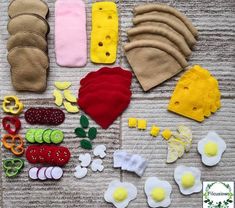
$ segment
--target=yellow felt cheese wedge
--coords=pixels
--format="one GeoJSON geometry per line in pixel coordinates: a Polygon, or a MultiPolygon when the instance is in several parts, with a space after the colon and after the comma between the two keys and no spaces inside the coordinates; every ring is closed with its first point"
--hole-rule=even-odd
{"type": "Polygon", "coordinates": [[[64,90],[70,87],[71,86],[71,82],[55,82],[54,84],[56,88],[60,90],[64,90]]]}
{"type": "Polygon", "coordinates": [[[54,102],[57,106],[61,106],[63,102],[63,97],[60,91],[58,90],[54,90],[53,95],[55,97],[55,101],[54,102]]]}
{"type": "Polygon", "coordinates": [[[79,111],[78,107],[74,105],[73,106],[70,102],[64,101],[63,104],[67,112],[72,113],[78,113],[79,111]]]}
{"type": "Polygon", "coordinates": [[[91,46],[90,53],[91,61],[95,63],[111,64],[115,62],[116,60],[117,49],[118,41],[118,16],[117,7],[115,3],[111,2],[97,2],[92,5],[92,21],[91,42],[91,46]]]}
{"type": "Polygon", "coordinates": [[[76,103],[77,102],[77,98],[74,96],[70,90],[64,90],[64,96],[66,100],[72,103],[76,103]]]}

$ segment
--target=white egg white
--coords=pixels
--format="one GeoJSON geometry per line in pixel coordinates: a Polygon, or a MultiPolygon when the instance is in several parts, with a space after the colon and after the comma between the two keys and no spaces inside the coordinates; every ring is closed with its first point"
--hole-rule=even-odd
{"type": "Polygon", "coordinates": [[[193,167],[189,167],[182,165],[180,165],[176,167],[174,173],[174,178],[176,182],[179,187],[181,193],[185,195],[189,195],[193,193],[197,193],[201,191],[202,189],[201,175],[201,171],[197,168],[193,167]],[[184,188],[181,183],[182,176],[186,173],[190,173],[189,172],[195,177],[195,182],[194,186],[193,186],[189,188],[184,188]]]}
{"type": "Polygon", "coordinates": [[[222,138],[215,132],[214,131],[210,131],[205,138],[201,139],[198,143],[198,151],[201,155],[202,159],[202,163],[208,166],[214,166],[219,163],[222,157],[222,155],[226,149],[226,144],[222,138]],[[216,156],[210,157],[205,154],[204,149],[205,145],[210,141],[215,142],[218,146],[218,152],[216,156]]]}
{"type": "Polygon", "coordinates": [[[151,177],[146,180],[144,189],[146,194],[147,198],[148,205],[152,208],[161,207],[168,207],[171,203],[171,202],[170,196],[172,191],[172,186],[166,181],[159,180],[157,177],[151,177]],[[151,198],[151,193],[154,188],[163,188],[165,191],[166,197],[163,201],[159,202],[157,202],[151,198]]]}
{"type": "Polygon", "coordinates": [[[137,189],[133,184],[125,182],[121,182],[117,180],[113,180],[109,185],[108,188],[105,193],[104,196],[105,201],[106,201],[113,204],[116,208],[123,208],[127,207],[130,202],[130,201],[134,200],[137,196],[137,189]],[[118,188],[121,187],[125,188],[128,192],[128,198],[121,202],[116,202],[113,197],[113,194],[116,189],[118,188]]]}

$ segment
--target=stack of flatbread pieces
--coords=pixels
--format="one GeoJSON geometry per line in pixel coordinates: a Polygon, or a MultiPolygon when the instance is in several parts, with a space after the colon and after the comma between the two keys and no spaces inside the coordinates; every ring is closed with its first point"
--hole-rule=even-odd
{"type": "Polygon", "coordinates": [[[47,53],[47,35],[49,31],[49,26],[46,20],[47,15],[49,11],[48,5],[41,0],[13,0],[9,5],[8,9],[8,13],[10,18],[7,28],[10,35],[7,43],[8,55],[8,61],[11,66],[11,75],[13,87],[18,91],[24,91],[41,92],[45,90],[47,85],[47,77],[49,66],[49,61],[47,53]]]}
{"type": "Polygon", "coordinates": [[[132,68],[144,91],[147,91],[172,77],[188,66],[187,59],[191,55],[193,46],[196,44],[196,39],[198,32],[189,19],[183,14],[176,9],[167,5],[161,4],[148,4],[135,7],[134,10],[134,16],[133,21],[134,27],[128,30],[127,33],[130,43],[125,44],[124,48],[126,56],[132,68]]]}

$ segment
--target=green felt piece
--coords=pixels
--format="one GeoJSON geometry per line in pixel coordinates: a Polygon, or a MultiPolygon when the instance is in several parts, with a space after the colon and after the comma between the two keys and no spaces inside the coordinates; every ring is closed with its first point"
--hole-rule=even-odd
{"type": "Polygon", "coordinates": [[[44,131],[42,137],[44,142],[50,144],[51,142],[51,134],[53,130],[49,129],[48,129],[44,131]]]}
{"type": "Polygon", "coordinates": [[[88,118],[84,115],[83,114],[80,118],[80,123],[83,128],[88,128],[89,124],[89,122],[88,118]]]}
{"type": "Polygon", "coordinates": [[[83,149],[91,150],[92,148],[92,143],[89,141],[84,139],[80,141],[80,144],[83,149]]]}
{"type": "Polygon", "coordinates": [[[88,132],[88,138],[91,140],[95,139],[97,134],[97,129],[95,127],[91,127],[88,132]]]}
{"type": "Polygon", "coordinates": [[[75,133],[78,137],[83,138],[87,137],[86,136],[86,131],[85,133],[84,129],[78,127],[78,128],[75,129],[75,133]]]}
{"type": "Polygon", "coordinates": [[[34,136],[36,129],[30,129],[28,130],[27,131],[25,137],[26,140],[31,143],[35,143],[35,139],[34,136]]]}
{"type": "Polygon", "coordinates": [[[64,137],[64,135],[62,131],[60,130],[53,130],[50,136],[51,140],[52,143],[57,144],[61,143],[63,141],[64,137]]]}
{"type": "Polygon", "coordinates": [[[14,177],[18,175],[21,170],[24,166],[24,160],[17,158],[11,158],[13,159],[9,159],[3,160],[3,167],[5,171],[6,176],[9,177],[14,177]]]}
{"type": "Polygon", "coordinates": [[[43,143],[43,134],[45,130],[43,129],[37,129],[34,134],[34,136],[35,142],[39,143],[43,143]]]}

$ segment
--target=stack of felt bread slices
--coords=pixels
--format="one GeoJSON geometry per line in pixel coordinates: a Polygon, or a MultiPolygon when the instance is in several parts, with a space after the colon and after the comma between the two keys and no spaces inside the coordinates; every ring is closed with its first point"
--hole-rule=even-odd
{"type": "Polygon", "coordinates": [[[24,91],[41,92],[45,91],[47,84],[47,78],[49,67],[49,59],[47,53],[47,35],[49,31],[49,25],[46,19],[49,9],[47,4],[41,0],[13,0],[9,5],[8,9],[8,13],[10,18],[7,28],[10,35],[7,44],[8,54],[7,58],[9,63],[11,66],[11,74],[12,84],[14,88],[18,91],[24,91]]]}
{"type": "Polygon", "coordinates": [[[186,16],[174,8],[163,4],[148,4],[135,7],[134,10],[134,14],[133,23],[135,27],[128,30],[127,33],[130,43],[127,43],[124,47],[126,56],[132,68],[144,91],[147,91],[172,77],[188,66],[187,59],[191,54],[191,51],[196,42],[196,38],[198,34],[197,30],[186,16]]]}

